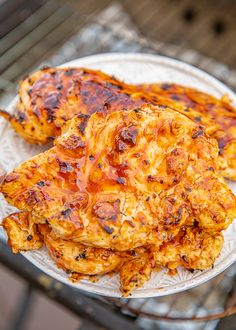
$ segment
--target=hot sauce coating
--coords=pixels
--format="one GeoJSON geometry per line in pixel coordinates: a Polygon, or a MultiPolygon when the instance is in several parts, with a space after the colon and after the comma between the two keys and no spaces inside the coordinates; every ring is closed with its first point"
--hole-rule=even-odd
{"type": "MultiPolygon", "coordinates": [[[[236,199],[217,171],[218,148],[216,140],[206,135],[201,125],[195,123],[182,114],[167,108],[149,105],[140,107],[133,110],[113,112],[107,115],[102,112],[96,112],[90,117],[81,113],[63,127],[63,134],[57,138],[53,148],[32,158],[6,176],[0,190],[9,202],[25,212],[39,228],[49,251],[60,267],[75,272],[80,272],[79,267],[69,255],[73,255],[72,251],[80,251],[85,247],[93,254],[99,251],[107,261],[107,268],[101,264],[94,268],[94,275],[99,268],[103,274],[112,270],[120,271],[122,291],[127,295],[135,287],[141,286],[150,276],[152,269],[161,265],[174,269],[180,264],[189,269],[205,269],[210,267],[220,252],[223,242],[221,231],[226,229],[236,215],[236,199]],[[114,264],[109,262],[109,256],[115,253],[114,264]],[[134,269],[138,272],[139,276],[134,276],[134,269]],[[198,262],[199,256],[206,261],[198,262]],[[168,253],[173,248],[176,254],[168,253]],[[58,251],[62,248],[63,257],[58,251]],[[210,242],[208,249],[204,247],[210,242]],[[132,259],[133,267],[129,267],[132,259]]],[[[4,224],[12,243],[14,241],[10,221],[6,217],[4,224]]],[[[95,261],[92,256],[91,263],[83,267],[93,267],[95,261]]]]}

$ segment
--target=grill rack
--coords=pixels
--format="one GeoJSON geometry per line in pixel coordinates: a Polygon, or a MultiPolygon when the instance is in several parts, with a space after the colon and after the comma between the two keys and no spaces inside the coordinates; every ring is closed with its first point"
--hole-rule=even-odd
{"type": "MultiPolygon", "coordinates": [[[[190,50],[184,49],[160,42],[148,40],[140,35],[119,4],[112,5],[100,14],[100,9],[92,7],[92,0],[82,3],[79,12],[74,10],[68,1],[60,2],[52,0],[47,2],[43,0],[38,1],[32,0],[26,1],[22,0],[18,1],[9,0],[4,10],[0,10],[0,17],[8,16],[12,13],[17,17],[17,10],[24,13],[16,20],[11,20],[8,26],[9,31],[1,41],[4,49],[4,55],[9,50],[13,57],[4,57],[4,61],[0,63],[1,76],[0,83],[3,94],[11,97],[15,92],[15,85],[22,75],[30,71],[42,62],[57,65],[77,57],[97,52],[112,51],[140,51],[167,55],[185,60],[201,68],[205,68],[220,79],[235,88],[236,84],[233,78],[236,73],[224,65],[190,50]],[[102,44],[89,46],[86,39],[86,33],[95,38],[102,36],[102,44]],[[27,47],[22,47],[33,39],[35,29],[41,32],[41,37],[36,44],[29,43],[27,47]],[[60,35],[60,42],[56,50],[50,48],[50,41],[58,42],[60,35]],[[10,46],[17,48],[18,58],[10,46]],[[124,27],[120,22],[121,16],[125,21],[124,27]],[[35,28],[31,32],[24,30],[28,25],[28,29],[35,28]],[[36,56],[31,58],[28,51],[36,56]],[[32,4],[29,10],[28,3],[32,4]],[[78,39],[78,30],[81,35],[78,39]],[[27,37],[30,33],[32,38],[27,37]],[[45,46],[47,50],[44,54],[45,46]],[[35,54],[37,50],[41,51],[35,54]],[[16,38],[20,38],[17,42],[16,38]]],[[[78,292],[72,294],[72,301],[65,301],[65,296],[74,291],[64,285],[59,294],[55,289],[57,281],[51,280],[51,286],[46,288],[39,279],[43,276],[40,271],[32,273],[32,265],[28,265],[26,261],[27,267],[34,276],[30,275],[22,269],[22,263],[21,256],[13,257],[6,246],[3,244],[0,254],[0,262],[7,265],[14,271],[29,281],[30,285],[22,299],[22,307],[12,323],[11,329],[20,329],[21,325],[27,316],[27,311],[35,288],[42,290],[49,296],[54,295],[65,306],[77,314],[109,329],[119,329],[123,326],[127,329],[136,329],[141,326],[147,328],[153,326],[150,320],[171,322],[192,321],[205,322],[200,329],[204,329],[210,321],[221,319],[236,313],[236,288],[235,284],[236,270],[234,266],[206,284],[203,295],[197,298],[197,303],[189,315],[184,312],[180,313],[174,309],[182,295],[185,300],[188,293],[181,293],[167,297],[155,299],[138,299],[134,300],[93,297],[88,298],[85,294],[79,294],[80,300],[88,307],[93,306],[94,310],[92,314],[76,303],[78,292]],[[209,299],[220,288],[221,304],[213,310],[206,306],[209,299]],[[117,328],[114,327],[114,322],[109,323],[99,316],[99,303],[109,308],[107,316],[109,320],[117,322],[117,328]],[[148,312],[147,310],[159,310],[159,314],[148,312]],[[17,263],[17,259],[21,260],[17,263]]],[[[156,327],[163,326],[163,323],[154,323],[156,327]]],[[[103,0],[103,6],[107,5],[108,1],[103,0]]],[[[211,322],[213,330],[217,324],[211,322]]],[[[193,292],[199,289],[191,289],[189,293],[193,292]]],[[[6,32],[7,28],[0,33],[6,32]]]]}

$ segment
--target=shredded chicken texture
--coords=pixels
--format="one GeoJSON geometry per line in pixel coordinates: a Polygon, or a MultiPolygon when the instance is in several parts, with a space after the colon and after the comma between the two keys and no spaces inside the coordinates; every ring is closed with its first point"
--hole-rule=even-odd
{"type": "Polygon", "coordinates": [[[219,169],[226,178],[236,180],[236,112],[225,96],[220,100],[206,94],[193,89],[171,84],[133,86],[122,82],[101,72],[82,68],[46,68],[38,71],[28,76],[20,83],[19,96],[16,113],[12,116],[4,111],[0,111],[0,115],[9,120],[15,131],[30,143],[44,144],[60,135],[65,123],[79,113],[90,115],[95,112],[101,112],[105,114],[119,110],[131,109],[147,103],[169,107],[185,115],[203,127],[206,133],[217,139],[220,150],[219,157],[219,169]]]}
{"type": "Polygon", "coordinates": [[[6,176],[0,188],[8,202],[24,212],[18,215],[13,215],[6,218],[3,223],[14,251],[30,249],[29,235],[33,236],[38,245],[31,248],[39,248],[42,240],[58,266],[73,273],[92,275],[108,273],[112,271],[120,272],[121,288],[124,295],[129,295],[133,289],[142,286],[150,277],[153,270],[157,267],[167,267],[172,270],[181,265],[189,269],[206,269],[211,267],[219,254],[223,243],[221,231],[226,229],[236,215],[236,199],[218,172],[218,148],[217,141],[206,134],[202,126],[194,122],[184,115],[172,109],[151,105],[144,105],[130,110],[122,110],[109,113],[97,112],[91,115],[79,114],[63,126],[62,133],[54,142],[54,147],[28,160],[6,176]],[[21,234],[21,223],[26,227],[25,232],[21,234]]]}

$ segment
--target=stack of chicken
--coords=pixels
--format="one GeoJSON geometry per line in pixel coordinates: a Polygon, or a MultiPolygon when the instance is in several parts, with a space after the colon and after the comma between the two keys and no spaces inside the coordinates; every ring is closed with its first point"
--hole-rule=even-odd
{"type": "Polygon", "coordinates": [[[27,161],[4,177],[0,189],[7,201],[22,211],[10,215],[2,221],[13,252],[39,249],[44,245],[58,266],[68,272],[73,279],[112,272],[120,272],[121,290],[126,297],[135,288],[142,286],[150,277],[152,272],[166,266],[173,274],[180,265],[190,270],[211,268],[223,247],[222,230],[226,229],[236,215],[236,198],[225,183],[223,176],[232,180],[236,180],[236,112],[225,96],[220,100],[190,88],[170,84],[134,86],[123,83],[100,72],[81,68],[45,68],[27,77],[21,82],[16,113],[12,116],[4,111],[0,112],[23,138],[30,143],[45,144],[54,139],[54,147],[27,161]]]}

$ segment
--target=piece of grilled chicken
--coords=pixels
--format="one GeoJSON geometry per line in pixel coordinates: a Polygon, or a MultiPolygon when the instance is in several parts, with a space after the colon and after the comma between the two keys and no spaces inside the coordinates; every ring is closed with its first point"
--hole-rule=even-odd
{"type": "Polygon", "coordinates": [[[225,98],[220,100],[195,90],[175,85],[145,85],[137,87],[123,83],[101,72],[82,68],[53,68],[40,70],[30,75],[20,83],[19,94],[19,100],[15,114],[11,116],[4,111],[0,111],[0,116],[4,116],[24,139],[31,143],[45,144],[50,140],[61,134],[61,129],[65,122],[80,112],[89,115],[97,111],[107,113],[117,110],[128,109],[139,107],[145,103],[151,103],[169,107],[187,116],[204,127],[206,132],[217,139],[220,149],[220,155],[219,160],[221,173],[226,177],[232,180],[236,180],[236,142],[235,138],[236,116],[235,111],[225,98]]]}
{"type": "MultiPolygon", "coordinates": [[[[125,296],[130,295],[134,288],[140,288],[150,277],[154,264],[152,260],[152,256],[148,250],[144,248],[139,248],[134,250],[122,252],[113,251],[110,249],[97,248],[84,245],[71,241],[62,239],[56,236],[48,225],[36,225],[31,223],[31,217],[29,213],[23,212],[19,212],[10,215],[4,219],[2,224],[8,235],[8,243],[11,247],[14,253],[21,251],[27,251],[40,249],[44,244],[49,254],[56,263],[58,267],[70,274],[71,280],[76,281],[96,275],[101,275],[112,272],[120,272],[120,287],[122,292],[125,296]]],[[[166,256],[164,261],[166,264],[166,256]]]]}
{"type": "Polygon", "coordinates": [[[212,132],[211,136],[217,139],[219,148],[219,158],[221,173],[224,177],[234,180],[236,180],[236,110],[230,103],[230,101],[226,95],[219,99],[199,91],[195,89],[174,84],[145,84],[139,86],[140,91],[144,91],[152,94],[166,96],[173,100],[178,102],[189,108],[193,109],[199,112],[200,116],[194,120],[200,123],[205,113],[208,113],[218,126],[218,129],[214,132],[212,132]]]}
{"type": "Polygon", "coordinates": [[[8,234],[8,242],[14,253],[21,251],[26,251],[39,249],[45,244],[47,251],[58,266],[68,273],[73,281],[77,281],[86,276],[85,278],[95,275],[100,275],[112,272],[120,272],[120,289],[124,296],[131,295],[133,290],[143,286],[150,278],[153,270],[157,271],[163,267],[167,267],[171,272],[176,272],[177,267],[181,266],[191,270],[203,270],[211,268],[217,258],[220,254],[223,244],[223,236],[221,233],[209,234],[196,227],[187,227],[183,226],[178,235],[168,242],[163,244],[159,247],[153,246],[122,252],[99,248],[95,248],[71,241],[62,239],[56,236],[52,231],[48,225],[32,225],[29,213],[19,212],[6,217],[3,222],[3,226],[8,234]]]}

